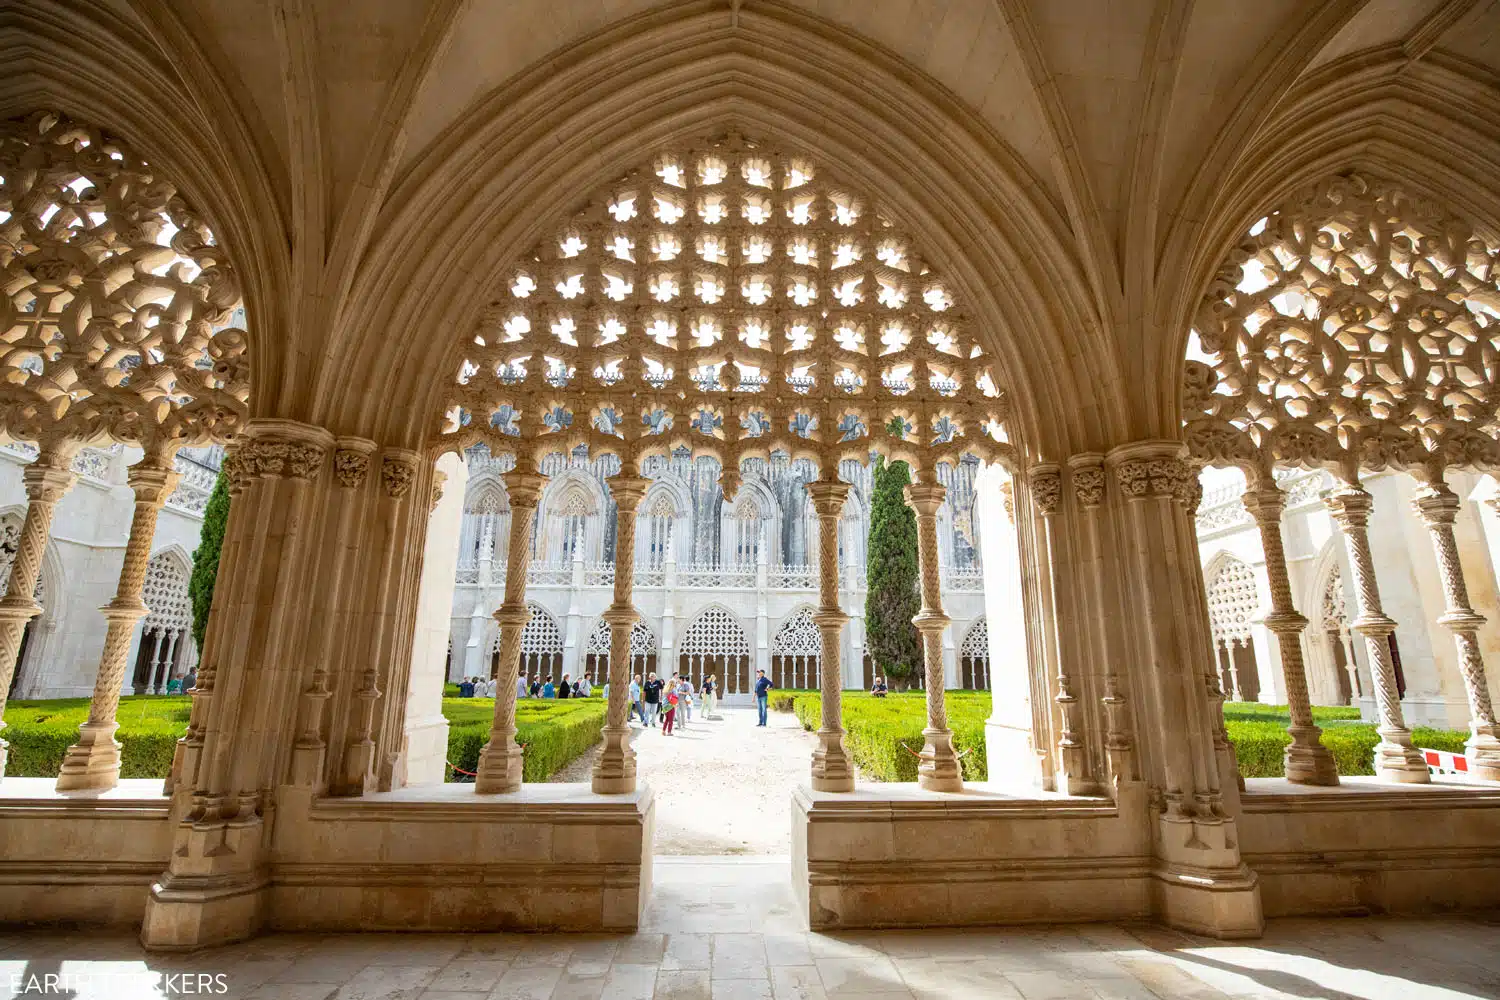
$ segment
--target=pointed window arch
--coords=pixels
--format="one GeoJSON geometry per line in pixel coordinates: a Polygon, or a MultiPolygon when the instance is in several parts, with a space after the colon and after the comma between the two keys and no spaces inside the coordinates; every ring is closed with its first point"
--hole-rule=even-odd
{"type": "Polygon", "coordinates": [[[154,694],[165,692],[171,678],[187,672],[185,661],[190,654],[192,618],[192,610],[188,587],[191,567],[177,552],[163,551],[150,558],[141,598],[150,610],[143,622],[132,684],[137,693],[154,694]]]}
{"type": "Polygon", "coordinates": [[[959,650],[959,661],[961,685],[965,690],[990,690],[990,662],[988,626],[986,617],[982,616],[973,623],[965,634],[959,650]]]}
{"type": "Polygon", "coordinates": [[[720,693],[741,694],[750,692],[750,650],[746,633],[740,619],[722,606],[714,605],[700,612],[686,630],[679,648],[679,672],[689,677],[695,688],[699,688],[706,673],[718,676],[720,693]]]}
{"type": "Polygon", "coordinates": [[[772,640],[771,674],[772,683],[780,688],[803,689],[816,689],[819,685],[819,670],[822,648],[822,636],[813,620],[814,608],[803,606],[792,613],[782,624],[772,640]]]}
{"type": "MultiPolygon", "coordinates": [[[[532,616],[522,631],[520,669],[522,674],[529,677],[534,674],[539,677],[552,676],[554,680],[559,679],[563,661],[563,644],[562,633],[554,616],[538,602],[526,602],[532,616]]],[[[498,674],[500,641],[501,636],[497,633],[491,643],[491,676],[498,674]]]]}

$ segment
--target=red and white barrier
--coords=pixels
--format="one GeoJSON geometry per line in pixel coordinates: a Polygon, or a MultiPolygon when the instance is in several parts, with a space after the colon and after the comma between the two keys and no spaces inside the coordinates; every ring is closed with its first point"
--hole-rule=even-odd
{"type": "Polygon", "coordinates": [[[1431,774],[1467,774],[1469,770],[1468,762],[1464,754],[1456,754],[1451,752],[1419,748],[1423,754],[1431,774]]]}

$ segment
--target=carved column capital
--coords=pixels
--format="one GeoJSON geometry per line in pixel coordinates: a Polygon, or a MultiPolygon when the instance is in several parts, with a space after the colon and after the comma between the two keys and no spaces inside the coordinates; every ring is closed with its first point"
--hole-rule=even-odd
{"type": "Polygon", "coordinates": [[[1264,483],[1243,492],[1241,500],[1245,508],[1258,523],[1263,525],[1270,523],[1279,524],[1286,504],[1285,494],[1273,483],[1264,483]]]}
{"type": "Polygon", "coordinates": [[[518,460],[517,468],[501,474],[499,478],[504,482],[512,509],[534,510],[539,503],[540,495],[548,480],[546,476],[530,470],[523,470],[518,460]]]}
{"type": "Polygon", "coordinates": [[[919,515],[935,516],[946,495],[946,487],[937,483],[914,483],[904,487],[905,500],[919,515]]]}
{"type": "Polygon", "coordinates": [[[360,489],[367,480],[371,456],[377,448],[376,442],[367,439],[351,437],[338,438],[334,459],[334,470],[340,486],[349,489],[360,489]]]}
{"type": "Polygon", "coordinates": [[[1033,466],[1027,473],[1026,482],[1034,504],[1041,515],[1049,517],[1055,514],[1061,498],[1061,477],[1058,465],[1049,463],[1033,466]]]}
{"type": "Polygon", "coordinates": [[[28,499],[33,502],[58,503],[77,481],[77,475],[68,468],[59,468],[39,465],[35,461],[25,467],[22,474],[24,486],[28,499]]]}
{"type": "Polygon", "coordinates": [[[246,477],[273,479],[289,477],[300,480],[311,480],[320,472],[328,452],[334,444],[333,436],[324,428],[289,420],[275,419],[259,419],[251,422],[244,438],[236,448],[240,473],[246,477]]]}
{"type": "Polygon", "coordinates": [[[1373,508],[1373,497],[1360,487],[1342,486],[1325,492],[1322,496],[1322,502],[1336,522],[1346,529],[1366,527],[1373,508]]]}
{"type": "Polygon", "coordinates": [[[1426,525],[1430,527],[1441,524],[1452,525],[1461,506],[1461,500],[1457,495],[1444,481],[1424,483],[1416,489],[1411,501],[1412,508],[1426,525]]]}
{"type": "Polygon", "coordinates": [[[815,511],[819,517],[838,517],[842,515],[844,505],[851,489],[850,484],[837,480],[821,480],[805,483],[805,489],[811,500],[815,511]]]}
{"type": "Polygon", "coordinates": [[[1201,498],[1201,489],[1191,467],[1186,461],[1176,457],[1138,458],[1121,461],[1115,467],[1116,480],[1124,496],[1132,500],[1152,498],[1172,498],[1192,512],[1201,498]]]}
{"type": "Polygon", "coordinates": [[[618,510],[628,513],[634,513],[652,484],[651,480],[644,477],[628,475],[622,473],[608,478],[611,497],[615,500],[618,510]]]}
{"type": "Polygon", "coordinates": [[[1000,489],[1002,504],[1008,519],[1010,523],[1014,526],[1016,522],[1015,516],[1014,495],[1014,488],[1013,481],[1008,481],[1001,484],[1000,489]]]}
{"type": "Polygon", "coordinates": [[[161,507],[176,488],[181,477],[174,469],[153,463],[131,466],[127,471],[127,483],[135,494],[136,502],[145,503],[157,508],[161,507]]]}
{"type": "Polygon", "coordinates": [[[382,486],[387,496],[396,500],[404,499],[411,488],[415,479],[419,457],[417,453],[404,449],[387,449],[383,452],[381,466],[382,486]]]}
{"type": "Polygon", "coordinates": [[[1072,456],[1069,460],[1072,488],[1079,505],[1083,510],[1089,510],[1099,507],[1105,499],[1106,481],[1103,464],[1104,456],[1096,453],[1086,453],[1072,456]]]}

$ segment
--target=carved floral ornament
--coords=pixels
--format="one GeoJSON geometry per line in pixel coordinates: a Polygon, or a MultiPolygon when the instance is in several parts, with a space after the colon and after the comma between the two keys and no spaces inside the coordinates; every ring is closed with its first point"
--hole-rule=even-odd
{"type": "Polygon", "coordinates": [[[481,318],[445,404],[442,445],[459,449],[482,441],[495,453],[542,455],[586,444],[594,455],[614,453],[627,463],[682,447],[720,460],[731,496],[740,460],[781,450],[834,468],[843,457],[865,462],[874,450],[923,470],[970,452],[986,460],[1010,459],[1014,451],[1003,435],[1007,401],[951,287],[926,262],[908,236],[878,213],[873,198],[826,175],[806,157],[733,134],[662,152],[597,195],[512,268],[481,318]],[[896,422],[905,432],[899,439],[885,433],[896,422]]]}
{"type": "Polygon", "coordinates": [[[1500,470],[1495,414],[1500,402],[1500,249],[1499,242],[1386,180],[1348,173],[1303,189],[1256,226],[1226,259],[1199,308],[1194,325],[1206,361],[1187,362],[1184,399],[1186,435],[1192,455],[1205,461],[1267,472],[1272,465],[1333,469],[1352,482],[1361,471],[1402,470],[1437,478],[1446,467],[1500,470]]]}
{"type": "Polygon", "coordinates": [[[246,418],[249,379],[246,332],[228,324],[241,296],[239,279],[207,225],[152,166],[119,140],[53,111],[0,122],[0,267],[5,283],[0,298],[0,426],[14,438],[32,441],[88,440],[103,436],[148,447],[230,441],[246,418]]]}

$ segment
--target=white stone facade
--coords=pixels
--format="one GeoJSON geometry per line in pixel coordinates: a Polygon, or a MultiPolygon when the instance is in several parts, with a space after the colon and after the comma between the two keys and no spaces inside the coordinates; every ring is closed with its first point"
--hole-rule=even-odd
{"type": "MultiPolygon", "coordinates": [[[[1409,506],[1417,483],[1408,474],[1384,473],[1365,477],[1365,487],[1374,498],[1369,538],[1386,614],[1397,622],[1394,639],[1405,716],[1409,724],[1462,730],[1468,727],[1470,712],[1451,634],[1437,620],[1445,611],[1441,580],[1426,529],[1409,506]]],[[[1367,652],[1350,630],[1356,605],[1345,540],[1319,497],[1335,480],[1328,472],[1286,472],[1277,477],[1288,498],[1282,531],[1296,607],[1310,620],[1301,638],[1310,696],[1314,705],[1359,705],[1364,719],[1377,720],[1367,652]]],[[[1227,695],[1279,705],[1287,701],[1278,644],[1263,622],[1271,607],[1261,536],[1240,498],[1245,489],[1244,477],[1233,470],[1204,473],[1204,499],[1197,516],[1198,537],[1222,681],[1227,695]]],[[[1500,654],[1500,613],[1495,566],[1500,554],[1500,516],[1488,501],[1496,495],[1495,480],[1488,476],[1453,472],[1449,483],[1464,502],[1454,526],[1469,593],[1475,609],[1487,619],[1478,632],[1486,657],[1500,654]]],[[[1487,676],[1492,697],[1500,700],[1500,670],[1487,676]]]]}
{"type": "MultiPolygon", "coordinates": [[[[748,650],[738,674],[722,675],[730,694],[743,694],[756,669],[763,669],[781,686],[816,687],[815,654],[808,649],[777,646],[782,631],[817,605],[816,521],[802,485],[818,478],[814,465],[774,454],[769,462],[747,463],[746,478],[734,503],[724,502],[716,462],[680,456],[648,463],[645,474],[652,482],[637,518],[634,600],[654,643],[654,668],[665,675],[681,668],[697,679],[705,673],[702,658],[748,650]],[[702,616],[718,610],[721,635],[705,645],[682,646],[702,616]],[[788,654],[785,678],[776,658],[788,654]]],[[[589,462],[582,452],[571,458],[556,454],[543,466],[551,481],[542,497],[528,575],[528,599],[551,623],[544,629],[532,618],[523,672],[578,675],[590,667],[588,641],[599,632],[613,587],[615,516],[607,479],[619,464],[610,458],[589,462]]],[[[491,675],[499,634],[492,614],[500,599],[510,514],[500,473],[512,467],[509,456],[493,459],[482,446],[465,455],[469,473],[454,602],[448,679],[491,675]]],[[[950,491],[938,514],[944,605],[952,621],[943,635],[947,687],[987,689],[989,652],[974,484],[977,462],[938,471],[950,491]]],[[[839,525],[840,605],[851,617],[840,656],[843,689],[868,688],[873,666],[865,662],[863,626],[871,469],[850,461],[840,471],[853,485],[839,525]]],[[[920,672],[909,683],[921,686],[920,672]]]]}
{"type": "MultiPolygon", "coordinates": [[[[87,698],[93,690],[107,625],[99,610],[115,595],[132,518],[132,494],[125,481],[127,468],[141,456],[138,448],[114,447],[83,450],[72,464],[79,481],[59,505],[37,588],[43,612],[28,627],[12,687],[13,698],[87,698]]],[[[122,693],[148,693],[154,675],[156,692],[165,691],[168,674],[181,678],[197,664],[197,650],[191,635],[191,606],[186,589],[201,531],[202,514],[222,460],[221,447],[180,451],[174,463],[182,478],[161,512],[147,574],[145,600],[152,612],[136,627],[131,643],[122,693]]],[[[0,524],[18,529],[28,502],[21,480],[22,469],[35,457],[35,449],[21,443],[0,447],[0,524]]],[[[8,556],[0,570],[9,570],[8,556]]]]}

